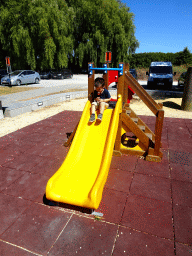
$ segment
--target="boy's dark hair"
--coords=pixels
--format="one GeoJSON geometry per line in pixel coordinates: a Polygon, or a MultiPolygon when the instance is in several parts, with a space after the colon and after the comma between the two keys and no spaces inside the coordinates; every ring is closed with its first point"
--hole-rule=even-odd
{"type": "Polygon", "coordinates": [[[104,79],[100,77],[99,77],[95,79],[95,87],[98,87],[96,88],[100,87],[104,87],[105,83],[104,79]]]}

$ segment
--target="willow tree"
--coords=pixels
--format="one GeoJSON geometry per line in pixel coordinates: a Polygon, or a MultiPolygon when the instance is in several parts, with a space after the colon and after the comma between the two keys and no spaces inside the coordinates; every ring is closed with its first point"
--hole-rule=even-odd
{"type": "Polygon", "coordinates": [[[7,55],[11,57],[11,61],[14,68],[24,68],[29,67],[34,69],[41,68],[66,67],[68,63],[69,56],[72,56],[73,48],[73,41],[72,34],[73,30],[72,21],[74,17],[74,13],[72,8],[69,8],[64,0],[7,0],[1,5],[0,12],[0,38],[3,52],[7,55]]]}
{"type": "Polygon", "coordinates": [[[114,0],[67,0],[69,6],[73,7],[76,15],[73,22],[74,26],[73,36],[74,40],[74,57],[76,62],[81,66],[86,66],[88,61],[94,61],[97,66],[105,62],[105,51],[112,51],[112,65],[116,66],[119,61],[127,61],[130,55],[135,51],[138,46],[138,42],[135,37],[134,15],[130,11],[128,7],[120,1],[114,0]]]}

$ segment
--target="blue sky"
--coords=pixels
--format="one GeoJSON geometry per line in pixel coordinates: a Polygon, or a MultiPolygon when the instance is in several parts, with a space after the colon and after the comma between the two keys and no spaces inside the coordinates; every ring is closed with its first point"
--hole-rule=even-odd
{"type": "Polygon", "coordinates": [[[171,52],[173,53],[181,51],[187,46],[192,54],[192,0],[122,0],[127,6],[134,15],[134,23],[136,27],[136,31],[135,35],[141,46],[136,50],[136,53],[151,52],[165,52],[163,53],[171,52]]]}

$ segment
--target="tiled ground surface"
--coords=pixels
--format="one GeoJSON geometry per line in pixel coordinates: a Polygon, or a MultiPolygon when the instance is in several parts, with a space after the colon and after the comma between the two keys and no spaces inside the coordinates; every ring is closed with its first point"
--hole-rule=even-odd
{"type": "MultiPolygon", "coordinates": [[[[66,133],[71,132],[81,116],[81,112],[65,111],[57,115],[0,138],[0,200],[1,204],[0,211],[0,256],[16,255],[20,256],[24,255],[80,255],[84,256],[111,255],[115,256],[124,255],[178,255],[183,256],[192,255],[192,131],[192,120],[165,118],[162,139],[164,157],[161,163],[148,162],[132,156],[113,157],[107,182],[105,186],[102,200],[98,210],[104,214],[101,220],[96,219],[91,215],[78,208],[65,205],[55,206],[48,205],[44,195],[47,181],[58,169],[62,163],[68,151],[62,144],[67,140],[66,133]]],[[[143,116],[143,120],[150,126],[153,130],[155,118],[143,116]]]]}

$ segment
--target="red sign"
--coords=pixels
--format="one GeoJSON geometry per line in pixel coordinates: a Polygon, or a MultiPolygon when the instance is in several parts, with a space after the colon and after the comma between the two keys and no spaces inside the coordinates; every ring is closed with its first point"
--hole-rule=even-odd
{"type": "Polygon", "coordinates": [[[107,63],[111,63],[112,57],[112,52],[108,51],[107,51],[105,55],[105,60],[107,63]]]}
{"type": "Polygon", "coordinates": [[[10,64],[10,57],[8,57],[4,58],[6,59],[6,64],[9,68],[10,64]]]}

